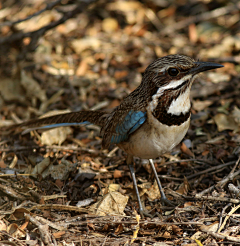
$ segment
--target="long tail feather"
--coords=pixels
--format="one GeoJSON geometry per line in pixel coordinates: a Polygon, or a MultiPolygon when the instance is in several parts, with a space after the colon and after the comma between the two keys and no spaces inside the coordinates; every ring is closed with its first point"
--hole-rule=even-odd
{"type": "Polygon", "coordinates": [[[78,112],[74,112],[56,115],[44,118],[31,120],[26,122],[8,127],[8,131],[9,130],[16,128],[25,128],[23,129],[30,128],[49,128],[63,126],[75,125],[84,124],[88,124],[90,123],[98,125],[102,127],[105,123],[104,119],[105,115],[108,115],[104,112],[98,111],[80,111],[78,112]]]}

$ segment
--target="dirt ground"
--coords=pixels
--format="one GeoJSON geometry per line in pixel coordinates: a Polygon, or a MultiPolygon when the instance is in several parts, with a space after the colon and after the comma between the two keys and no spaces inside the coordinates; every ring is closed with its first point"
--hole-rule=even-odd
{"type": "Polygon", "coordinates": [[[0,245],[153,245],[157,246],[176,245],[240,245],[240,101],[240,1],[208,0],[181,0],[175,1],[161,0],[139,1],[71,0],[43,1],[5,0],[0,3],[0,128],[0,245]],[[223,64],[224,68],[202,73],[193,84],[191,94],[192,107],[191,126],[181,144],[171,152],[153,161],[163,184],[167,197],[178,205],[173,209],[160,205],[160,196],[148,160],[135,159],[137,180],[143,204],[153,217],[140,218],[138,205],[129,170],[125,162],[125,152],[113,145],[107,150],[101,147],[100,127],[92,125],[77,127],[63,127],[42,132],[34,131],[23,135],[20,130],[6,131],[6,126],[47,115],[87,109],[110,111],[140,84],[144,70],[154,59],[170,54],[184,54],[201,61],[210,61],[223,64]]]}

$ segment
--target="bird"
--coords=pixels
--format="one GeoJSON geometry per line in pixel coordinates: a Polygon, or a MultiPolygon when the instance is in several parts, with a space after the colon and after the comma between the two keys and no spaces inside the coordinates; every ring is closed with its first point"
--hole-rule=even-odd
{"type": "Polygon", "coordinates": [[[176,54],[162,57],[155,60],[148,66],[143,74],[142,80],[139,86],[127,96],[123,99],[121,103],[110,112],[85,110],[57,115],[39,119],[35,119],[15,125],[11,126],[13,128],[20,128],[29,130],[38,129],[47,129],[55,127],[94,124],[101,127],[102,147],[105,149],[109,148],[111,144],[115,144],[127,153],[126,162],[130,171],[139,206],[139,212],[142,217],[147,216],[152,216],[143,208],[138,190],[134,166],[134,157],[138,157],[142,159],[148,159],[154,174],[161,196],[161,203],[172,206],[172,202],[168,200],[163,190],[161,183],[154,165],[153,159],[161,156],[169,152],[182,141],[188,130],[190,123],[191,111],[190,92],[192,84],[199,73],[209,70],[224,67],[219,63],[196,61],[191,57],[184,55],[176,54]]]}

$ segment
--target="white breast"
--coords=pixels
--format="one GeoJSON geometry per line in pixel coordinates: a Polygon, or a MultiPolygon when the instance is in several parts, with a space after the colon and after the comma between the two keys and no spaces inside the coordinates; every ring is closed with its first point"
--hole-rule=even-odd
{"type": "Polygon", "coordinates": [[[170,113],[174,115],[180,115],[181,113],[185,114],[185,113],[189,112],[191,105],[189,97],[190,95],[190,87],[188,87],[185,91],[185,92],[181,94],[181,95],[176,98],[176,100],[173,100],[167,112],[168,113],[170,113]]]}
{"type": "Polygon", "coordinates": [[[179,144],[185,135],[189,127],[190,122],[190,118],[185,122],[179,126],[168,126],[161,123],[153,116],[149,106],[147,117],[147,121],[137,131],[132,134],[127,142],[123,142],[117,145],[129,154],[135,156],[139,157],[143,159],[149,159],[158,157],[163,154],[170,151],[178,144],[179,144]]]}

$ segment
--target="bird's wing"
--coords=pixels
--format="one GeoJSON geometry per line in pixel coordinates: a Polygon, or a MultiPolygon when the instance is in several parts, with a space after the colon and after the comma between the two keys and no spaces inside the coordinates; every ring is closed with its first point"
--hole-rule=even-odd
{"type": "Polygon", "coordinates": [[[127,140],[130,134],[131,134],[135,131],[146,121],[147,117],[146,113],[147,112],[130,110],[128,113],[121,116],[121,112],[118,111],[114,114],[110,115],[106,121],[106,125],[103,128],[104,133],[103,134],[103,146],[104,148],[108,148],[111,142],[112,143],[118,144],[119,143],[127,140]]]}
{"type": "Polygon", "coordinates": [[[6,130],[24,129],[23,133],[26,133],[32,130],[43,129],[47,129],[64,126],[69,126],[85,124],[93,124],[98,125],[102,128],[103,138],[103,142],[102,144],[104,148],[108,148],[111,143],[117,144],[128,139],[129,135],[135,131],[145,122],[147,117],[146,112],[137,110],[118,110],[113,112],[110,114],[106,114],[105,112],[97,111],[84,111],[74,112],[56,115],[44,118],[31,120],[20,124],[9,126],[6,130]]]}
{"type": "Polygon", "coordinates": [[[27,129],[23,132],[26,133],[35,129],[47,129],[64,126],[69,126],[85,124],[95,124],[101,126],[103,126],[104,122],[104,118],[106,114],[105,112],[97,111],[80,111],[78,112],[74,112],[56,115],[44,118],[31,120],[26,122],[8,127],[8,130],[13,130],[14,128],[18,128],[27,129]]]}

